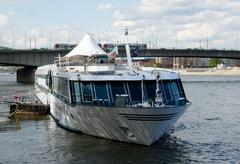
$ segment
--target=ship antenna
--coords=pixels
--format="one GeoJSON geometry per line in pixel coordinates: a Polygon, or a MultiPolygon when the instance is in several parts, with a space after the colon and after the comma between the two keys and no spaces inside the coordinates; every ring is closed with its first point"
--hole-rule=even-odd
{"type": "Polygon", "coordinates": [[[145,74],[144,76],[143,74],[141,83],[142,97],[142,106],[144,102],[144,86],[145,74]]]}
{"type": "Polygon", "coordinates": [[[58,56],[59,65],[61,68],[61,57],[59,53],[58,56]]]}
{"type": "Polygon", "coordinates": [[[130,73],[130,74],[134,74],[133,68],[132,65],[132,60],[130,52],[130,48],[128,42],[128,29],[129,28],[125,27],[125,31],[124,35],[126,38],[126,43],[125,47],[126,49],[127,61],[130,73]]]}

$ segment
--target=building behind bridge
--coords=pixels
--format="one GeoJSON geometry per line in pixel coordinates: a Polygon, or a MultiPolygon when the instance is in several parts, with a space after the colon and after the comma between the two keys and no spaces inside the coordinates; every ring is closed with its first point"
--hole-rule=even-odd
{"type": "MultiPolygon", "coordinates": [[[[193,58],[175,57],[160,57],[156,58],[156,63],[159,63],[160,66],[166,68],[185,68],[189,67],[194,68],[208,68],[208,62],[210,58],[193,58]]],[[[220,59],[225,66],[228,67],[240,66],[240,60],[234,59],[220,59]]]]}

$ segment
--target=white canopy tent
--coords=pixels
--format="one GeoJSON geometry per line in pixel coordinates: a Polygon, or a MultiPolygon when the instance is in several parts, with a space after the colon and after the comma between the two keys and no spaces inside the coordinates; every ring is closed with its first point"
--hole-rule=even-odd
{"type": "Polygon", "coordinates": [[[102,50],[93,39],[90,35],[91,34],[86,34],[78,45],[71,51],[66,55],[65,56],[65,57],[82,56],[87,56],[92,57],[90,56],[106,55],[107,57],[107,53],[102,50]]]}

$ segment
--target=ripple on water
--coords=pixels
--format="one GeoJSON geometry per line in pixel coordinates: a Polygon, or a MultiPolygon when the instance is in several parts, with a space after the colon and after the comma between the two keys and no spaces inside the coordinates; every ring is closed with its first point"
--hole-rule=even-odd
{"type": "Polygon", "coordinates": [[[179,122],[176,126],[175,125],[172,132],[175,132],[183,130],[187,128],[187,127],[183,122],[179,122]]]}
{"type": "Polygon", "coordinates": [[[210,121],[223,120],[221,118],[217,117],[213,117],[211,118],[205,118],[205,120],[210,121]]]}

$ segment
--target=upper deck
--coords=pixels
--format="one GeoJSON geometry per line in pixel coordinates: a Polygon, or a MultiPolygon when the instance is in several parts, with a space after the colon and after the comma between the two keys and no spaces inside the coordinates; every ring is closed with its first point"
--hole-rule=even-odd
{"type": "Polygon", "coordinates": [[[37,69],[36,74],[40,74],[47,75],[50,70],[53,76],[58,76],[67,78],[70,80],[94,81],[128,81],[149,80],[154,80],[157,78],[164,80],[178,79],[180,78],[178,73],[172,71],[162,70],[140,70],[134,69],[134,73],[130,73],[128,69],[128,66],[123,64],[122,65],[112,64],[91,64],[93,65],[81,66],[77,66],[69,65],[67,66],[51,65],[40,67],[37,69]]]}
{"type": "Polygon", "coordinates": [[[178,74],[174,72],[163,70],[156,70],[148,71],[136,70],[132,73],[129,72],[126,65],[106,64],[102,64],[79,66],[64,66],[55,64],[55,65],[44,66],[39,68],[36,73],[36,83],[37,85],[50,90],[54,94],[66,101],[75,104],[95,103],[104,101],[103,105],[114,106],[120,97],[115,96],[118,95],[123,95],[129,103],[128,106],[138,106],[145,102],[152,102],[144,105],[146,107],[155,107],[156,102],[158,101],[158,97],[163,97],[161,101],[163,101],[165,105],[170,105],[179,104],[179,102],[186,102],[184,91],[178,74]],[[160,96],[159,89],[164,95],[160,96]]]}

